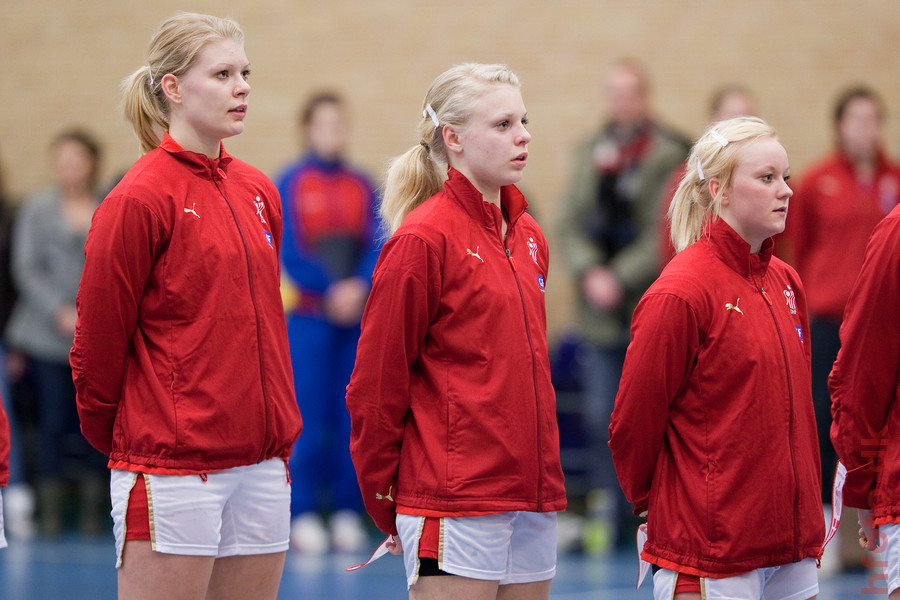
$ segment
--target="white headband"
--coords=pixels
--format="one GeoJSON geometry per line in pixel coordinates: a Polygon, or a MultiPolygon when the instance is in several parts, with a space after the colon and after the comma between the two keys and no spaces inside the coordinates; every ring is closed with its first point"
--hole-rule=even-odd
{"type": "Polygon", "coordinates": [[[423,112],[423,117],[430,116],[432,121],[436,129],[441,125],[434,110],[430,104],[426,104],[425,110],[423,112]]]}
{"type": "MultiPolygon", "coordinates": [[[[724,148],[729,144],[728,140],[717,131],[714,129],[710,129],[710,135],[724,148]]],[[[698,158],[698,163],[697,168],[700,181],[704,181],[705,177],[700,160],[698,158]]]]}
{"type": "Polygon", "coordinates": [[[728,140],[717,131],[713,128],[710,132],[710,135],[724,148],[729,144],[728,140]]]}

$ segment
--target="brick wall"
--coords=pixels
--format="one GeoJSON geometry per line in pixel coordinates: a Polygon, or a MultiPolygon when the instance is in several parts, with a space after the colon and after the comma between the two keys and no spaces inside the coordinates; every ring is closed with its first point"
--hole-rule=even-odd
{"type": "MultiPolygon", "coordinates": [[[[120,80],[143,63],[147,43],[156,25],[175,10],[184,9],[235,17],[246,31],[253,89],[245,134],[225,143],[231,152],[272,174],[296,153],[295,117],[300,99],[322,85],[347,94],[354,119],[353,157],[379,176],[388,158],[410,147],[422,97],[433,76],[460,61],[506,62],[520,75],[534,138],[523,186],[552,244],[559,202],[567,183],[572,147],[597,126],[603,112],[601,77],[613,58],[629,54],[649,64],[659,116],[693,136],[702,130],[709,93],[723,82],[740,81],[756,91],[762,113],[779,131],[796,172],[831,145],[830,112],[835,93],[850,82],[865,81],[884,94],[890,113],[900,111],[900,81],[897,64],[900,16],[895,0],[721,1],[565,0],[521,2],[460,0],[438,4],[408,0],[259,0],[252,2],[93,0],[78,2],[1,0],[0,51],[3,78],[0,89],[0,159],[9,191],[20,198],[45,184],[48,177],[46,145],[56,131],[75,124],[93,129],[106,146],[104,174],[108,179],[137,159],[137,143],[118,109],[120,80]]],[[[558,331],[570,318],[571,291],[565,267],[556,252],[547,294],[551,330],[558,331]]],[[[898,151],[898,117],[888,120],[888,148],[898,151]]]]}

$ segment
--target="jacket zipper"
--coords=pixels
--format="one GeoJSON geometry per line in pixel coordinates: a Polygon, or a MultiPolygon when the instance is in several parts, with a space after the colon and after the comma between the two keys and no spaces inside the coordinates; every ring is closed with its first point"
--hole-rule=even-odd
{"type": "MultiPolygon", "coordinates": [[[[265,359],[262,350],[262,339],[260,317],[253,279],[252,260],[248,242],[235,209],[223,188],[217,182],[217,187],[230,210],[243,244],[248,271],[249,290],[255,314],[257,339],[257,345],[259,356],[260,374],[263,397],[264,419],[264,430],[265,434],[257,463],[262,462],[265,456],[266,441],[269,437],[269,406],[265,372],[265,359]]],[[[225,177],[224,173],[220,171],[220,176],[225,177]]]]}
{"type": "Polygon", "coordinates": [[[511,252],[506,242],[512,234],[512,226],[510,225],[507,231],[507,237],[503,240],[501,231],[502,245],[516,283],[522,305],[526,331],[531,357],[535,404],[536,425],[538,468],[538,475],[536,495],[537,505],[537,512],[542,512],[543,459],[541,429],[541,421],[538,386],[537,381],[536,362],[534,358],[534,345],[528,317],[528,311],[524,296],[524,292],[519,278],[511,257],[511,252]]]}
{"type": "Polygon", "coordinates": [[[794,534],[793,561],[797,562],[799,558],[799,479],[794,452],[793,436],[794,428],[794,401],[788,354],[784,340],[772,302],[764,288],[760,286],[759,290],[767,304],[775,326],[784,359],[787,382],[789,403],[789,448],[794,479],[795,491],[794,512],[794,534]]]}

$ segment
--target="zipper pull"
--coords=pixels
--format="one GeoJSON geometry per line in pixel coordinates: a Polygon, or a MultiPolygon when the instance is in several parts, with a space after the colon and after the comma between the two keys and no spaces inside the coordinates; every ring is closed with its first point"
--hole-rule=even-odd
{"type": "Polygon", "coordinates": [[[760,291],[764,299],[770,307],[773,305],[771,300],[764,289],[761,288],[760,291]]]}
{"type": "Polygon", "coordinates": [[[511,257],[511,252],[509,248],[505,248],[505,252],[508,258],[511,257]]]}

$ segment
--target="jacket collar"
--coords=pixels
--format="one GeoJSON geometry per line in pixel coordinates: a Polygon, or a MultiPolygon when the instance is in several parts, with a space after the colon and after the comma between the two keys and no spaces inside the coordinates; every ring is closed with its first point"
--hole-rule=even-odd
{"type": "Polygon", "coordinates": [[[770,237],[763,242],[760,251],[756,254],[751,254],[750,245],[721,218],[715,218],[708,226],[705,238],[710,245],[714,254],[731,269],[744,277],[760,277],[765,275],[774,251],[774,240],[770,237]]]}
{"type": "MultiPolygon", "coordinates": [[[[463,174],[451,167],[448,171],[448,178],[444,183],[444,192],[455,199],[462,207],[470,217],[480,222],[485,226],[500,230],[502,215],[493,204],[485,202],[483,196],[463,174]]],[[[509,227],[512,228],[521,215],[527,210],[528,204],[524,196],[515,185],[501,186],[501,205],[507,216],[509,227]]]]}
{"type": "Polygon", "coordinates": [[[221,178],[227,178],[227,167],[233,159],[224,149],[224,145],[220,142],[220,149],[219,158],[211,159],[203,154],[185,150],[166,132],[159,147],[183,163],[190,170],[200,176],[211,178],[216,178],[216,174],[221,178]]]}

